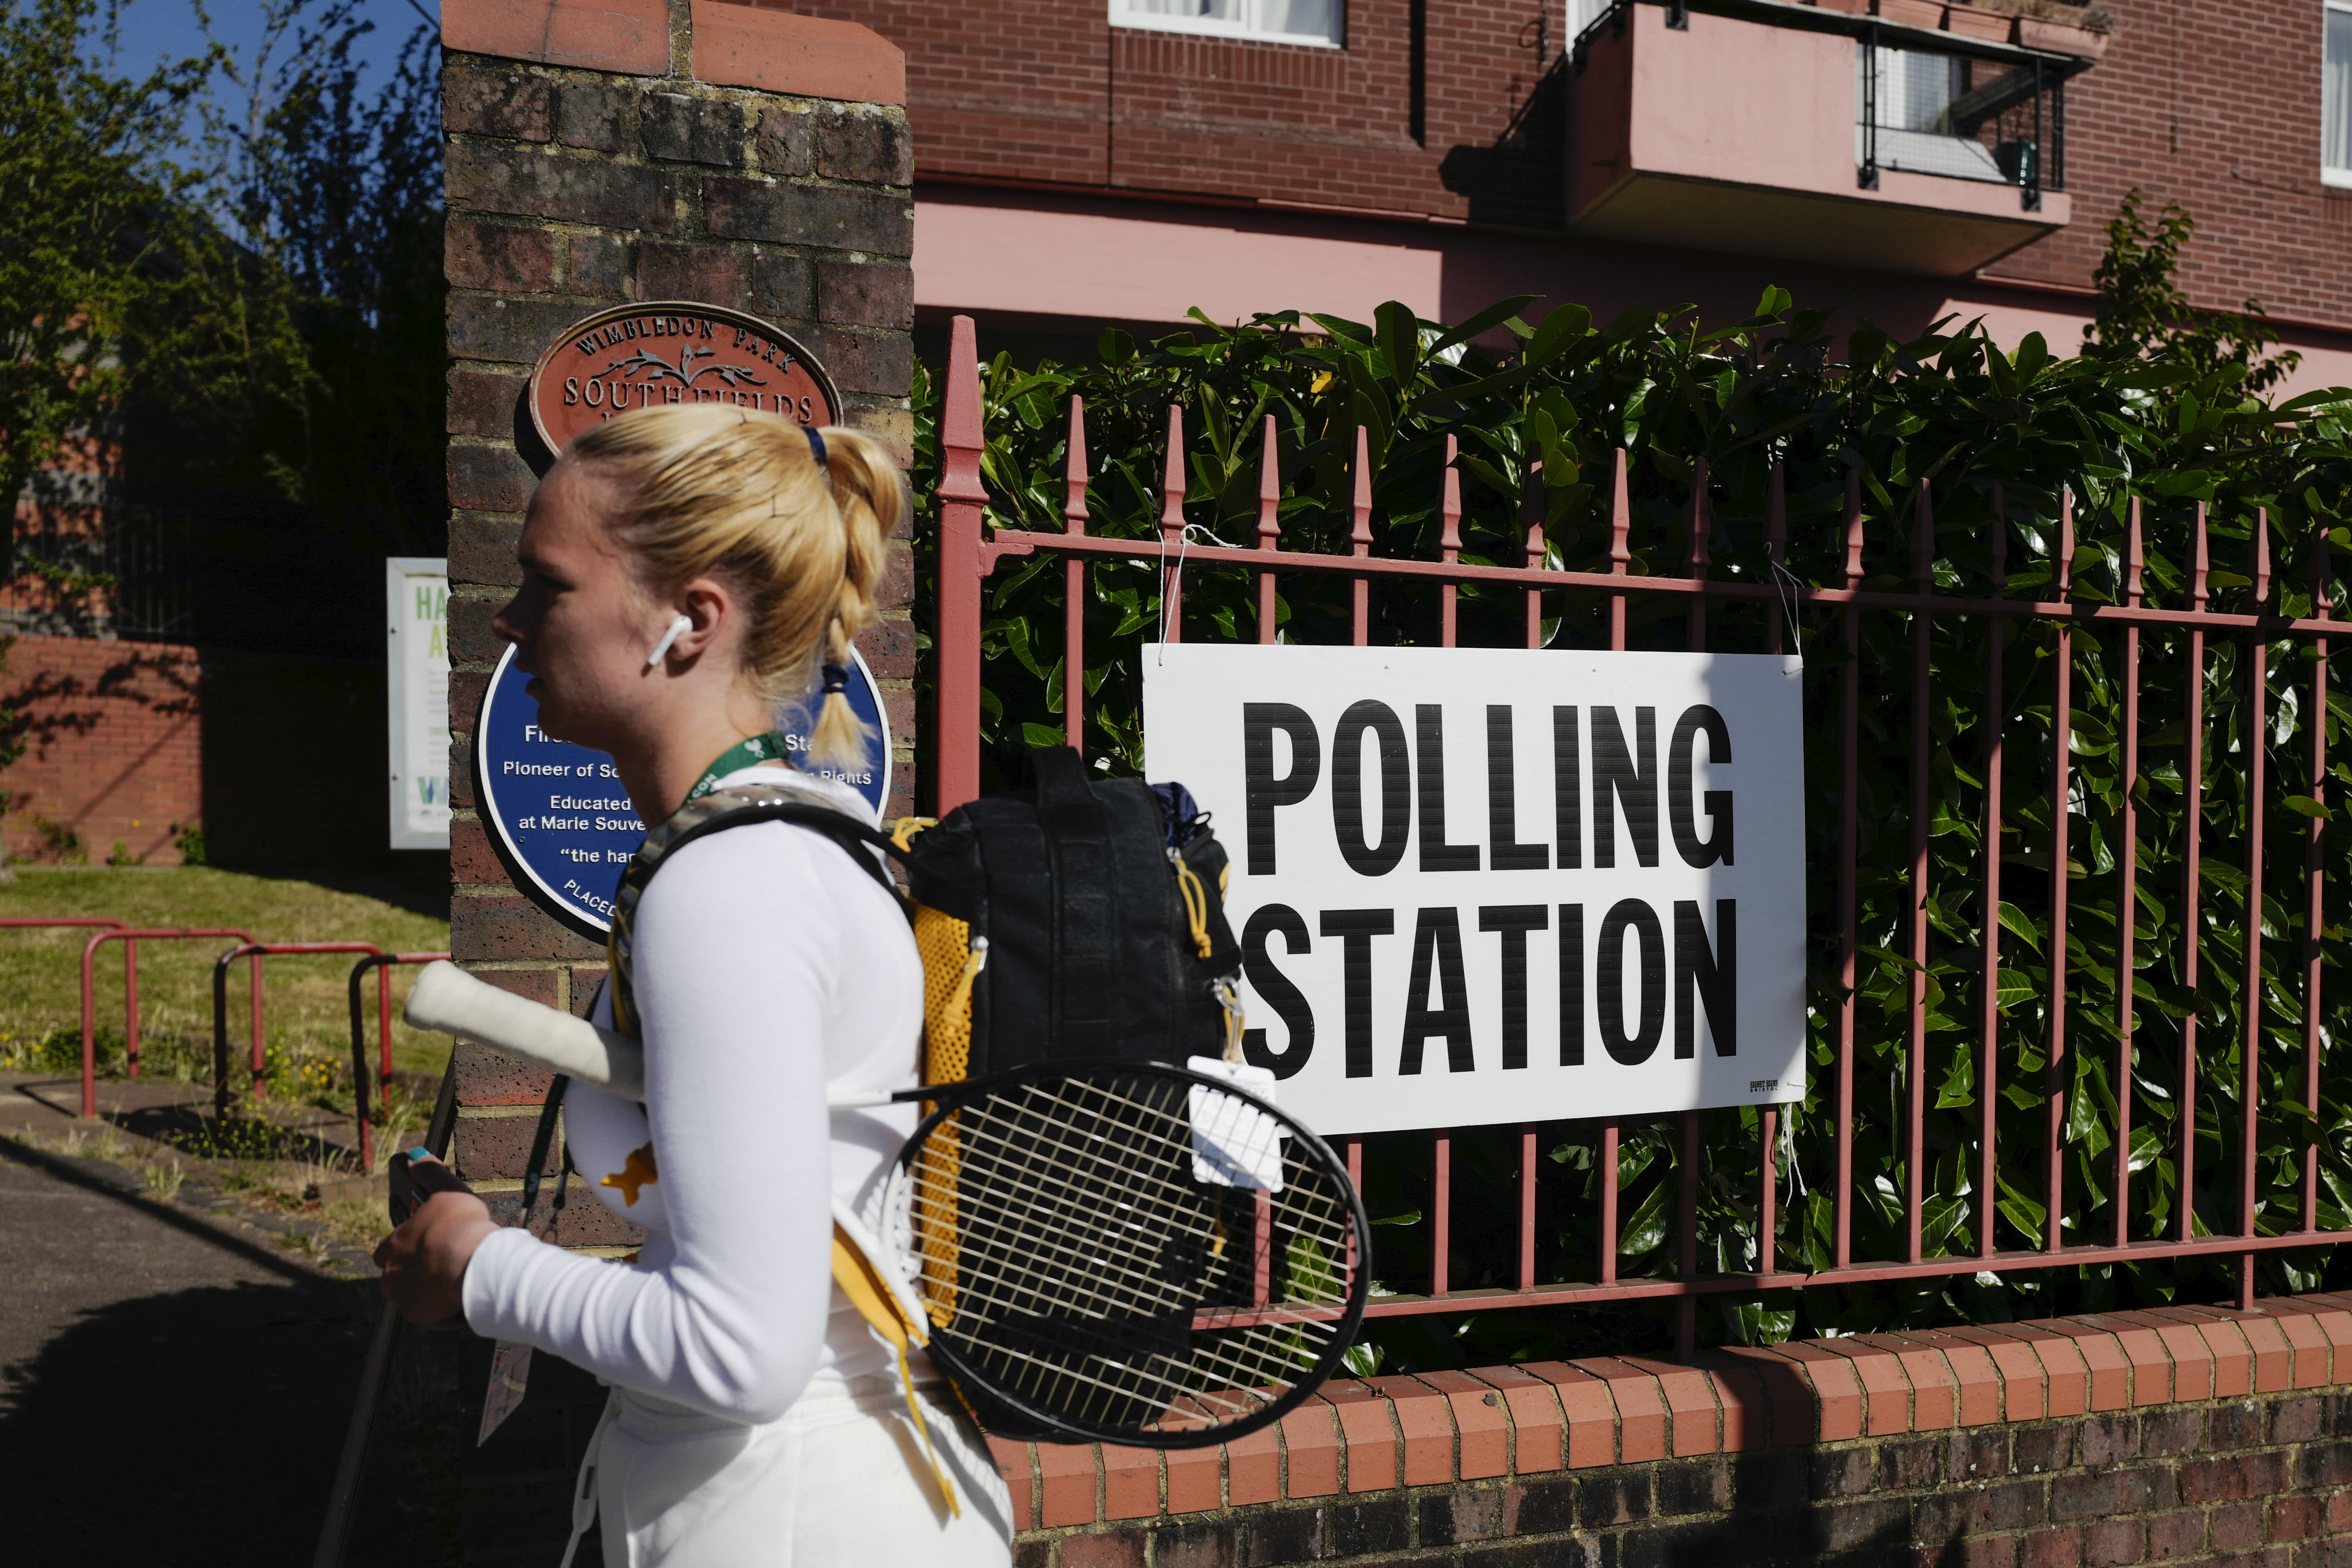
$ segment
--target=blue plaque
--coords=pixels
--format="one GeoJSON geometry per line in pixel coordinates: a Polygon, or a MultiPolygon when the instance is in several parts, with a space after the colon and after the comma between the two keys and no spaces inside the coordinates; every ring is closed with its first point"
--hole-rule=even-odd
{"type": "MultiPolygon", "coordinates": [[[[646,831],[607,755],[548,737],[538,728],[537,703],[524,690],[529,677],[513,667],[514,650],[510,645],[496,667],[481,706],[474,735],[478,807],[522,893],[567,925],[600,938],[609,927],[611,903],[621,877],[646,831]]],[[[875,735],[867,767],[859,769],[810,768],[811,773],[852,784],[878,810],[888,797],[892,759],[879,688],[861,657],[853,653],[854,665],[847,693],[853,709],[875,735]]],[[[796,715],[781,727],[793,753],[804,752],[808,737],[796,715]]]]}

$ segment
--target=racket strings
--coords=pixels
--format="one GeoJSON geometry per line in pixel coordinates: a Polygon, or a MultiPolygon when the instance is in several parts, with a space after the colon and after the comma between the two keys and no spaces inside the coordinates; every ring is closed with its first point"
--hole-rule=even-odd
{"type": "Polygon", "coordinates": [[[1033,1082],[965,1104],[929,1135],[952,1139],[936,1156],[929,1142],[910,1164],[927,1297],[943,1335],[1031,1401],[1077,1418],[1142,1428],[1228,1423],[1265,1406],[1326,1357],[1352,1281],[1352,1205],[1322,1167],[1278,1148],[1242,1152],[1277,1155],[1285,1180],[1278,1194],[1207,1185],[1195,1178],[1193,1123],[1183,1079],[1129,1081],[1127,1086],[1070,1077],[1050,1086],[1033,1082]],[[953,1239],[951,1268],[935,1244],[953,1239]]]}
{"type": "MultiPolygon", "coordinates": [[[[1003,1219],[978,1237],[968,1232],[958,1260],[964,1290],[984,1283],[1034,1289],[1040,1299],[1051,1299],[1057,1290],[1097,1300],[1108,1311],[1133,1311],[1131,1301],[1081,1285],[1067,1270],[1116,1265],[1125,1270],[1125,1278],[1171,1306],[1192,1298],[1180,1284],[1160,1278],[1160,1252],[1148,1244],[1128,1219],[1108,1231],[1097,1216],[1060,1213],[1034,1197],[1013,1223],[1018,1238],[1003,1235],[1003,1219]],[[1034,1260],[1024,1265],[1019,1252],[1031,1252],[1034,1260]]],[[[1320,1244],[1321,1252],[1336,1252],[1345,1240],[1345,1222],[1328,1214],[1311,1215],[1297,1205],[1269,1213],[1265,1229],[1290,1229],[1295,1248],[1299,1241],[1320,1244]]],[[[1293,1292],[1283,1302],[1338,1301],[1346,1293],[1323,1258],[1303,1270],[1293,1259],[1282,1271],[1293,1292]],[[1323,1275],[1321,1291],[1310,1288],[1316,1274],[1323,1275]]],[[[979,1180],[1012,1186],[1008,1172],[982,1167],[975,1180],[943,1187],[917,1176],[917,1192],[934,1203],[958,1202],[979,1180]]],[[[1200,1280],[1202,1285],[1223,1280],[1241,1260],[1230,1244],[1200,1280]]],[[[1276,1305],[1270,1298],[1266,1302],[1219,1301],[1208,1304],[1229,1312],[1276,1305]]],[[[1206,1244],[1218,1239],[1214,1226],[1197,1229],[1176,1226],[1179,1231],[1206,1244]]],[[[1258,1250],[1275,1254],[1274,1237],[1251,1238],[1253,1264],[1258,1250]]],[[[1010,1308],[1017,1303],[997,1297],[985,1304],[1010,1308]]]]}
{"type": "MultiPolygon", "coordinates": [[[[1128,1267],[1131,1280],[1146,1282],[1161,1270],[1161,1247],[1147,1226],[1156,1226],[1206,1244],[1225,1239],[1225,1233],[1198,1202],[1195,1193],[1169,1160],[1151,1175],[1157,1193],[1135,1183],[1133,1166],[1123,1195],[1146,1214],[1120,1213],[1112,1223],[1101,1212],[1077,1214],[1075,1224],[1052,1224],[1055,1209],[1044,1200],[1034,1160],[1004,1133],[1001,1118],[982,1117],[981,1125],[998,1121],[997,1137],[966,1139],[965,1178],[955,1191],[926,1182],[920,1190],[939,1204],[952,1200],[966,1187],[987,1182],[1009,1194],[1038,1193],[1024,1212],[1019,1240],[1047,1247],[1055,1261],[1066,1266],[1089,1266],[1116,1261],[1128,1267]],[[982,1161],[982,1153],[1007,1154],[1013,1163],[982,1161]]],[[[1287,1200],[1269,1208],[1276,1225],[1335,1252],[1346,1238],[1345,1221],[1327,1197],[1311,1206],[1303,1200],[1307,1185],[1293,1177],[1287,1200]]],[[[1225,1274],[1241,1260],[1238,1248],[1228,1247],[1216,1260],[1215,1273],[1225,1274]]],[[[1046,1161],[1055,1175],[1068,1177],[1083,1174],[1076,1161],[1046,1161]]],[[[1132,1310],[1104,1292],[1078,1290],[1077,1297],[1091,1296],[1111,1310],[1132,1310]]],[[[1034,1270],[1031,1279],[1069,1285],[1068,1277],[1034,1270]]],[[[1274,1250],[1265,1227],[1251,1225],[1264,1238],[1254,1249],[1274,1250]]],[[[992,1260],[999,1248],[982,1240],[979,1251],[992,1260]]],[[[1342,1293],[1335,1279],[1320,1299],[1330,1300],[1342,1293]]],[[[965,1264],[970,1267],[973,1238],[967,1237],[965,1264]]],[[[1303,1176],[1306,1167],[1293,1161],[1294,1170],[1303,1176]]],[[[1174,1285],[1159,1293],[1165,1300],[1174,1285]]]]}
{"type": "MultiPolygon", "coordinates": [[[[984,1114],[972,1118],[974,1128],[991,1135],[968,1139],[967,1165],[1013,1191],[1052,1191],[1039,1177],[1059,1177],[1072,1192],[1098,1182],[1099,1169],[1088,1167],[1086,1150],[1056,1158],[1064,1145],[1043,1140],[1024,1145],[1021,1135],[1032,1129],[1013,1118],[984,1114]],[[982,1154],[997,1156],[993,1163],[982,1163],[982,1154]]],[[[1119,1198],[1140,1214],[1120,1217],[1130,1226],[1144,1218],[1158,1226],[1178,1228],[1204,1241],[1216,1236],[1216,1227],[1200,1206],[1197,1186],[1185,1176],[1179,1161],[1166,1157],[1164,1142],[1157,1152],[1131,1142],[1119,1198]],[[1139,1181],[1133,1157],[1155,1152],[1161,1155],[1148,1184],[1139,1181]]],[[[1287,1162],[1290,1177],[1282,1195],[1268,1195],[1268,1209],[1276,1225],[1335,1250],[1349,1238],[1345,1205],[1318,1183],[1319,1171],[1295,1158],[1287,1162]]],[[[1051,1125],[1048,1133],[1067,1134],[1066,1126],[1051,1125]]]]}
{"type": "MultiPolygon", "coordinates": [[[[1037,1156],[1021,1145],[1022,1138],[1043,1133],[1056,1153],[1069,1152],[1055,1164],[1056,1175],[1074,1179],[1091,1179],[1096,1174],[1087,1164],[1095,1152],[1076,1144],[1083,1130],[1063,1123],[1058,1113],[1076,1108],[1056,1098],[1048,1104],[1024,1105],[1017,1117],[978,1109],[962,1113],[966,1119],[995,1134],[994,1147],[1024,1162],[1037,1156]]],[[[1293,1155],[1285,1159],[1289,1176],[1284,1193],[1269,1195],[1277,1212],[1297,1225],[1319,1224],[1324,1239],[1335,1244],[1346,1239],[1346,1206],[1320,1188],[1318,1170],[1293,1155]],[[1320,1214],[1310,1214],[1306,1206],[1310,1200],[1320,1214]]],[[[1154,1143],[1148,1148],[1139,1137],[1132,1145],[1134,1154],[1156,1153],[1161,1156],[1161,1182],[1171,1183],[1189,1196],[1192,1184],[1183,1173],[1189,1159],[1190,1120],[1123,1097],[1116,1097],[1120,1107],[1156,1116],[1162,1125],[1147,1134],[1154,1143]]],[[[1130,1193],[1139,1202],[1150,1202],[1156,1190],[1139,1186],[1130,1193]]],[[[1172,1222],[1181,1217],[1172,1204],[1160,1218],[1172,1222]]],[[[1144,1130],[1113,1124],[1117,1131],[1139,1133],[1144,1130]]]]}

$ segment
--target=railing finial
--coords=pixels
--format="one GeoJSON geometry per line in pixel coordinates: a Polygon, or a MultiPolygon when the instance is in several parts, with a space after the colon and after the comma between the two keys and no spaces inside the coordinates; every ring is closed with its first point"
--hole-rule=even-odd
{"type": "Polygon", "coordinates": [[[1460,529],[1462,508],[1460,476],[1455,465],[1458,454],[1458,439],[1450,434],[1445,440],[1441,505],[1443,525],[1440,543],[1444,559],[1449,563],[1457,560],[1462,543],[1460,529]]]}
{"type": "Polygon", "coordinates": [[[1074,394],[1070,402],[1068,434],[1066,455],[1066,497],[1064,510],[1066,533],[1084,536],[1088,515],[1086,500],[1086,492],[1088,476],[1083,397],[1074,394]]]}
{"type": "Polygon", "coordinates": [[[2074,497],[2071,486],[2061,491],[2060,548],[2058,553],[2056,587],[2061,597],[2070,594],[2073,587],[2074,557],[2076,551],[2076,538],[2074,508],[2074,497]]]}
{"type": "Polygon", "coordinates": [[[1851,590],[1860,582],[1863,573],[1864,522],[1862,502],[1862,477],[1859,470],[1850,470],[1848,476],[1844,524],[1844,555],[1843,575],[1846,587],[1851,590]]]}
{"type": "Polygon", "coordinates": [[[952,320],[941,428],[942,472],[938,493],[942,500],[986,505],[988,496],[979,468],[985,440],[974,322],[971,317],[958,315],[952,320]]]}
{"type": "Polygon", "coordinates": [[[1186,492],[1183,422],[1181,403],[1172,401],[1169,406],[1169,421],[1163,486],[1163,509],[1160,523],[1162,535],[1171,541],[1181,536],[1185,526],[1182,508],[1186,492]]]}
{"type": "Polygon", "coordinates": [[[1368,556],[1372,538],[1370,525],[1372,500],[1368,432],[1360,423],[1356,428],[1352,513],[1353,518],[1350,538],[1354,555],[1368,556]]]}
{"type": "Polygon", "coordinates": [[[1630,568],[1630,491],[1627,451],[1622,446],[1615,451],[1613,465],[1610,556],[1612,575],[1626,575],[1630,568]]]}
{"type": "Polygon", "coordinates": [[[2254,573],[2254,601],[2257,605],[2267,603],[2271,596],[2273,568],[2267,513],[2267,508],[2257,507],[2255,513],[2254,525],[2255,545],[2254,573]]]}
{"type": "Polygon", "coordinates": [[[2318,538],[2311,563],[2311,581],[2313,599],[2313,615],[2315,619],[2329,619],[2332,608],[2328,587],[2329,544],[2323,532],[2318,538]]]}
{"type": "Polygon", "coordinates": [[[2128,503],[2127,538],[2126,569],[2126,603],[2130,606],[2141,605],[2144,594],[2144,573],[2145,557],[2142,499],[2133,495],[2128,503]]]}
{"type": "Polygon", "coordinates": [[[1259,517],[1256,531],[1260,549],[1270,549],[1276,548],[1279,532],[1278,512],[1281,497],[1281,477],[1278,462],[1276,418],[1270,414],[1265,416],[1261,468],[1258,491],[1259,517]]]}
{"type": "Polygon", "coordinates": [[[2209,574],[2210,570],[2209,519],[2206,503],[2200,501],[2196,504],[2192,559],[2192,609],[2201,612],[2207,608],[2210,596],[2209,574]]]}

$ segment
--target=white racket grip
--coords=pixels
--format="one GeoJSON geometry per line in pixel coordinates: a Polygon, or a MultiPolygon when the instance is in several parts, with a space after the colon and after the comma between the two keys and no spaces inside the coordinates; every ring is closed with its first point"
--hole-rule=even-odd
{"type": "Polygon", "coordinates": [[[642,1103],[645,1097],[644,1047],[634,1039],[593,1025],[569,1013],[500,989],[442,960],[426,965],[415,982],[404,1015],[412,1027],[456,1035],[525,1059],[642,1103]]]}

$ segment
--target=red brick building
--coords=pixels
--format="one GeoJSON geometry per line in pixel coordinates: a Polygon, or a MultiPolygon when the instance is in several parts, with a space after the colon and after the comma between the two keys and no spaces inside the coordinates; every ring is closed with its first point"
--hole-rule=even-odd
{"type": "Polygon", "coordinates": [[[277,497],[158,478],[149,472],[169,442],[142,437],[134,420],[121,438],[69,442],[16,499],[10,552],[0,580],[0,742],[23,750],[0,774],[0,856],[31,862],[174,864],[193,856],[239,867],[362,865],[386,858],[380,785],[384,756],[384,670],[377,627],[383,557],[277,497]]]}
{"type": "Polygon", "coordinates": [[[2339,0],[1016,0],[979,11],[906,0],[819,0],[800,9],[866,24],[906,48],[917,159],[916,293],[923,325],[975,311],[984,334],[1050,333],[1066,351],[1106,320],[1163,327],[1196,305],[1219,320],[1294,305],[1363,318],[1387,298],[1456,319],[1508,293],[1614,309],[1694,300],[1715,317],[1744,314],[1767,283],[1902,332],[1950,312],[1981,316],[2004,342],[2039,329],[2062,350],[2077,343],[2105,225],[2132,187],[2199,219],[2183,280],[2199,303],[2227,308],[2258,297],[2306,359],[2294,387],[2352,382],[2352,12],[2339,0]]]}

